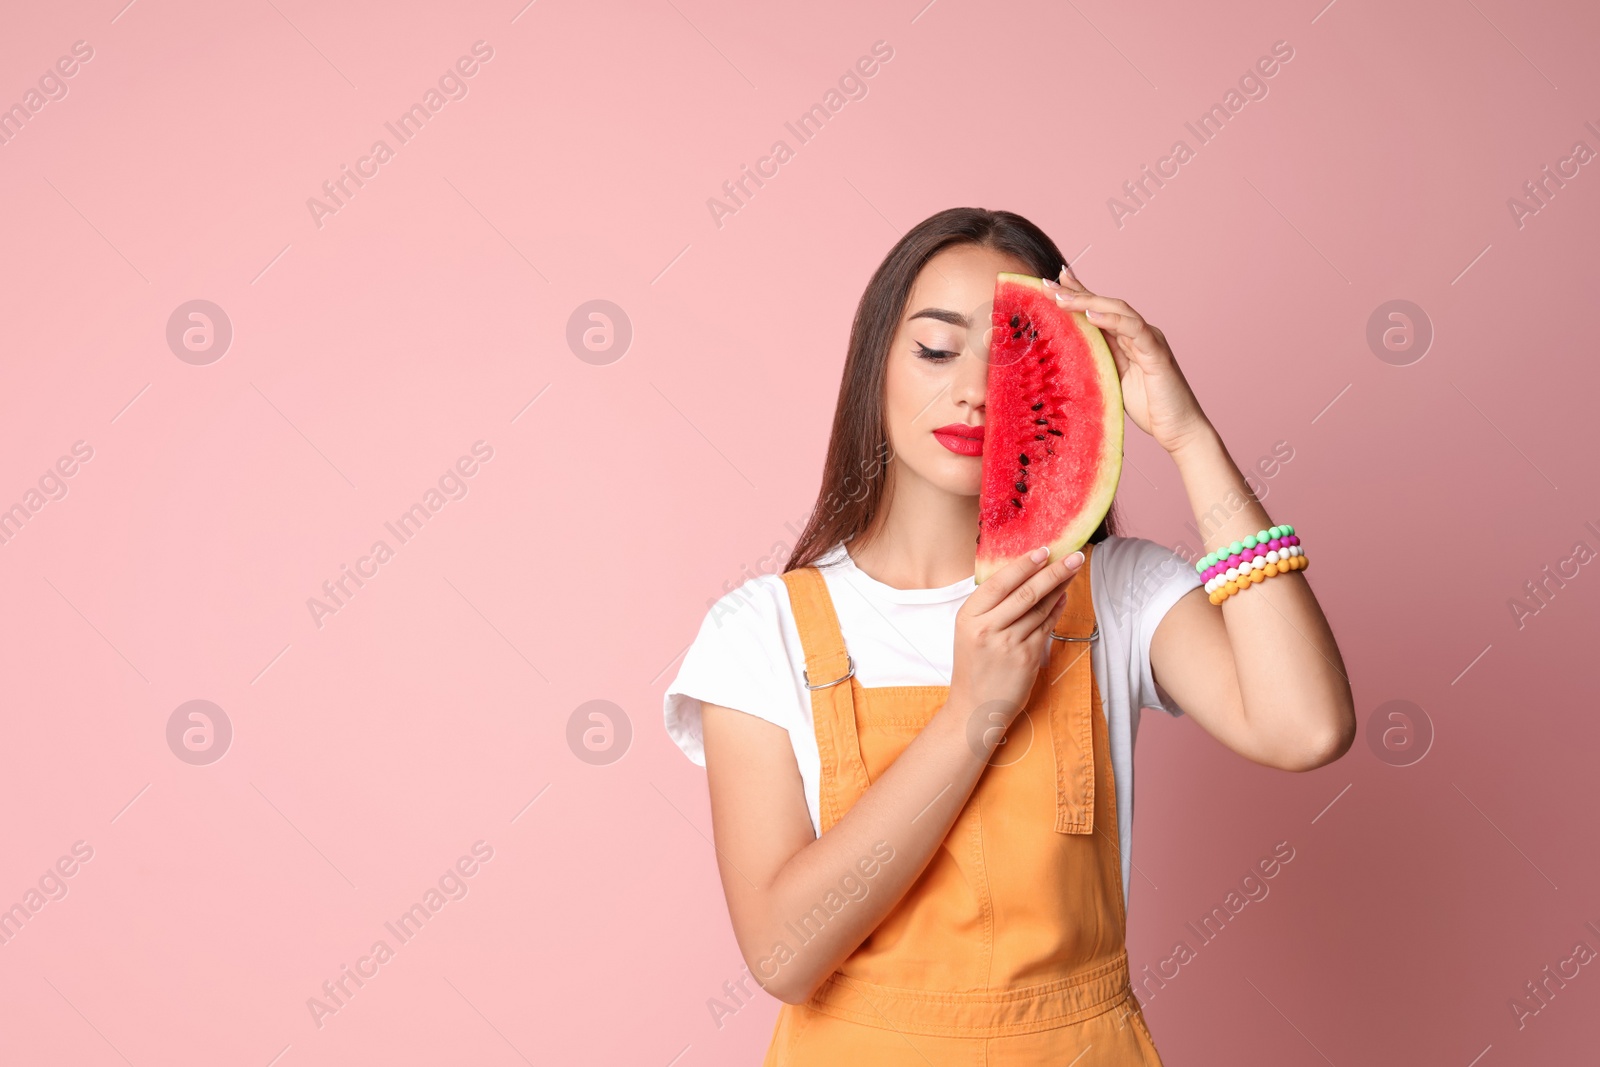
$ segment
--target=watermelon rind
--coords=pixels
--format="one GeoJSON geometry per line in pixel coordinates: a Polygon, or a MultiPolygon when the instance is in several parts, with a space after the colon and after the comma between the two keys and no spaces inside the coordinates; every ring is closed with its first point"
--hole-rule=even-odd
{"type": "MultiPolygon", "coordinates": [[[[1124,412],[1119,374],[1108,344],[1100,329],[1079,310],[1057,307],[1058,311],[1073,324],[1085,340],[1104,403],[1102,414],[1105,446],[1081,508],[1069,523],[1049,541],[1051,562],[1060,559],[1080,549],[1094,533],[1110,510],[1121,476],[1124,439],[1124,412]]],[[[1016,555],[988,555],[979,544],[975,565],[975,580],[979,583],[1039,545],[1029,545],[1016,555]]],[[[997,275],[997,289],[1010,283],[1049,292],[1042,278],[1008,272],[997,275]]]]}

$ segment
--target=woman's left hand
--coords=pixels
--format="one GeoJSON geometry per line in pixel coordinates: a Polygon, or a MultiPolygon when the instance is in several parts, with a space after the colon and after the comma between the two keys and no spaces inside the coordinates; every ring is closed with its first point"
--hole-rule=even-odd
{"type": "Polygon", "coordinates": [[[1119,372],[1124,408],[1130,419],[1141,429],[1153,436],[1168,452],[1174,452],[1207,426],[1207,420],[1194,394],[1183,375],[1161,330],[1145,321],[1130,305],[1120,299],[1096,295],[1088,291],[1064,265],[1058,283],[1045,278],[1046,290],[1054,295],[1060,307],[1084,312],[1105,337],[1119,372]]]}

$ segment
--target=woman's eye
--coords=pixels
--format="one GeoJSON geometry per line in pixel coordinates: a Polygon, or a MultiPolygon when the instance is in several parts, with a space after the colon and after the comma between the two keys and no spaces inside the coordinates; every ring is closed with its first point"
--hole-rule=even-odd
{"type": "Polygon", "coordinates": [[[916,355],[921,358],[936,362],[942,362],[954,357],[960,353],[947,350],[933,349],[918,341],[916,355]]]}

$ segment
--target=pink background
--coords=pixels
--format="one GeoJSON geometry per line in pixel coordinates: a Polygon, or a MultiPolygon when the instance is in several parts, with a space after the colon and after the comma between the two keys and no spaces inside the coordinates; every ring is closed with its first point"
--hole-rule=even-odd
{"type": "MultiPolygon", "coordinates": [[[[1507,601],[1583,542],[1600,550],[1592,413],[1600,374],[1572,319],[1594,301],[1600,170],[1591,162],[1519,227],[1506,202],[1581,141],[1600,150],[1599,12],[1578,3],[984,4],[485,3],[108,2],[13,6],[0,33],[0,104],[19,100],[80,39],[94,54],[0,151],[4,221],[0,508],[20,504],[78,440],[93,453],[0,549],[4,684],[0,906],[21,901],[78,840],[94,852],[0,949],[0,1062],[94,1064],[544,1063],[730,1064],[758,1062],[778,1005],[765,996],[717,1026],[706,1003],[742,970],[715,871],[705,781],[661,729],[661,694],[710,602],[791,536],[814,500],[850,315],[868,274],[904,228],[948,205],[1009,207],[1045,226],[1096,290],[1126,298],[1161,328],[1242,467],[1287,441],[1294,455],[1266,484],[1268,511],[1301,529],[1358,698],[1364,736],[1337,764],[1298,777],[1246,763],[1187,721],[1145,718],[1129,949],[1136,970],[1155,965],[1280,841],[1296,858],[1146,1005],[1169,1064],[1549,1064],[1593,1056],[1600,966],[1586,965],[1519,1029],[1508,1002],[1583,942],[1600,951],[1593,666],[1600,567],[1585,565],[1519,628],[1507,601]],[[398,917],[480,840],[494,856],[320,1028],[306,1005],[398,917]],[[479,440],[493,457],[320,628],[306,602],[357,560],[479,440]],[[1368,317],[1399,298],[1420,305],[1436,336],[1421,360],[1394,366],[1368,347],[1368,317]],[[195,366],[167,345],[168,318],[195,298],[220,305],[234,332],[223,358],[195,366]],[[222,759],[194,766],[168,746],[167,721],[188,700],[214,701],[234,731],[222,759]],[[580,361],[565,338],[573,310],[598,298],[623,308],[633,339],[620,360],[580,361]],[[807,145],[784,130],[881,39],[894,55],[807,145]],[[384,130],[481,39],[494,53],[408,144],[384,130]],[[1185,130],[1280,40],[1294,53],[1208,145],[1185,130]],[[591,699],[618,704],[633,732],[596,766],[568,747],[568,718],[591,699]],[[1420,706],[1434,737],[1412,764],[1368,743],[1367,721],[1392,699],[1420,706]],[[305,202],[382,137],[395,155],[320,228],[305,202]],[[795,155],[719,228],[705,202],[783,137],[795,155]],[[1106,205],[1182,137],[1196,154],[1120,227],[1106,205]]],[[[1190,515],[1173,465],[1134,430],[1120,496],[1131,533],[1179,546],[1190,515]]]]}

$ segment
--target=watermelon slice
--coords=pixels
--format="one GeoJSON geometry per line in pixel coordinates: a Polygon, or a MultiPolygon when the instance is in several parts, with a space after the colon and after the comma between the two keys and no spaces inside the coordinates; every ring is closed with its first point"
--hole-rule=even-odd
{"type": "Polygon", "coordinates": [[[1060,308],[1040,278],[1005,272],[998,275],[993,306],[975,578],[980,583],[1010,562],[1043,545],[1050,545],[1052,560],[1071,554],[1088,541],[1110,508],[1121,474],[1124,418],[1119,376],[1104,335],[1079,311],[1060,308]]]}

